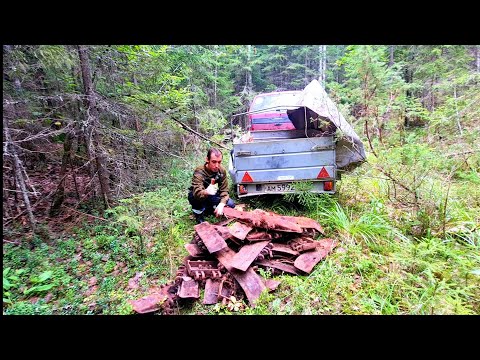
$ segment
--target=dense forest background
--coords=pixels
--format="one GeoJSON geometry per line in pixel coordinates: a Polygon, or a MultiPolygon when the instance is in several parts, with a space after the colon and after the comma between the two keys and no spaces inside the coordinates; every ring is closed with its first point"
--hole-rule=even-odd
{"type": "MultiPolygon", "coordinates": [[[[188,185],[191,170],[204,155],[208,145],[219,144],[228,150],[232,136],[244,125],[245,116],[231,116],[245,112],[256,93],[278,90],[301,90],[313,79],[319,79],[332,99],[363,140],[368,154],[367,163],[351,174],[345,174],[338,201],[346,209],[364,203],[370,206],[366,213],[380,211],[394,221],[403,234],[411,239],[435,238],[456,239],[478,249],[480,201],[479,153],[480,119],[480,45],[139,45],[3,45],[3,232],[4,254],[24,248],[31,250],[45,243],[55,247],[56,240],[86,219],[103,221],[113,213],[132,231],[126,236],[148,238],[147,224],[137,219],[143,203],[134,195],[161,188],[166,189],[172,183],[188,185]],[[378,194],[374,200],[367,194],[378,194]]],[[[4,306],[33,294],[40,295],[59,285],[37,289],[45,280],[25,280],[24,293],[15,297],[5,282],[9,275],[20,280],[22,271],[12,276],[14,270],[4,267],[4,306]]],[[[189,208],[180,189],[173,197],[182,202],[181,209],[189,208]]],[[[354,239],[356,229],[343,229],[354,239]]],[[[468,309],[478,313],[478,302],[468,309]]],[[[168,221],[163,223],[163,230],[170,228],[168,221]]]]}

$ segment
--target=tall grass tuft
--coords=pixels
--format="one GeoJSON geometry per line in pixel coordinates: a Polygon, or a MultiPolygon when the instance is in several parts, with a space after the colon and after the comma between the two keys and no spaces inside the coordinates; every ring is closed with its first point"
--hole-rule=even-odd
{"type": "Polygon", "coordinates": [[[373,212],[366,212],[356,219],[353,210],[345,211],[338,202],[331,208],[322,208],[317,211],[317,215],[321,222],[330,228],[338,230],[339,234],[348,240],[362,240],[369,245],[374,244],[378,245],[385,242],[390,242],[394,239],[404,241],[410,240],[397,229],[388,223],[386,216],[382,214],[377,214],[373,212]]]}

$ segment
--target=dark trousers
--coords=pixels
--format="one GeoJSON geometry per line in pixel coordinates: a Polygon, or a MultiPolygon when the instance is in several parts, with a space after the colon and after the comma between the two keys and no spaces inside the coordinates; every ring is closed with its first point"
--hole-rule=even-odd
{"type": "MultiPolygon", "coordinates": [[[[202,200],[198,200],[194,198],[192,190],[188,192],[188,200],[192,207],[192,210],[197,210],[193,212],[198,214],[202,213],[206,215],[213,215],[214,207],[220,203],[221,198],[217,195],[209,195],[206,199],[202,200]]],[[[225,205],[232,208],[236,207],[234,202],[230,197],[225,205]]]]}

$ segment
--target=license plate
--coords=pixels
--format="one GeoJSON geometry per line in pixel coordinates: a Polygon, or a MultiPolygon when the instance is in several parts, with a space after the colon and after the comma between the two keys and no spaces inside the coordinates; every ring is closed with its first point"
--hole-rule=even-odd
{"type": "Polygon", "coordinates": [[[292,191],[294,190],[292,184],[288,183],[281,183],[277,184],[265,184],[264,187],[264,192],[274,193],[278,193],[292,191]]]}

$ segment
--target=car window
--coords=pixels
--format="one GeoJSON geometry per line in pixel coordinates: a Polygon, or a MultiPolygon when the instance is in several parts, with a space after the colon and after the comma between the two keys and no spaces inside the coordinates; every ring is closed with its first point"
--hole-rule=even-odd
{"type": "Polygon", "coordinates": [[[295,107],[298,97],[301,92],[300,91],[296,92],[281,92],[272,94],[264,95],[257,95],[254,100],[251,106],[250,111],[273,110],[277,108],[288,108],[295,107]]]}

